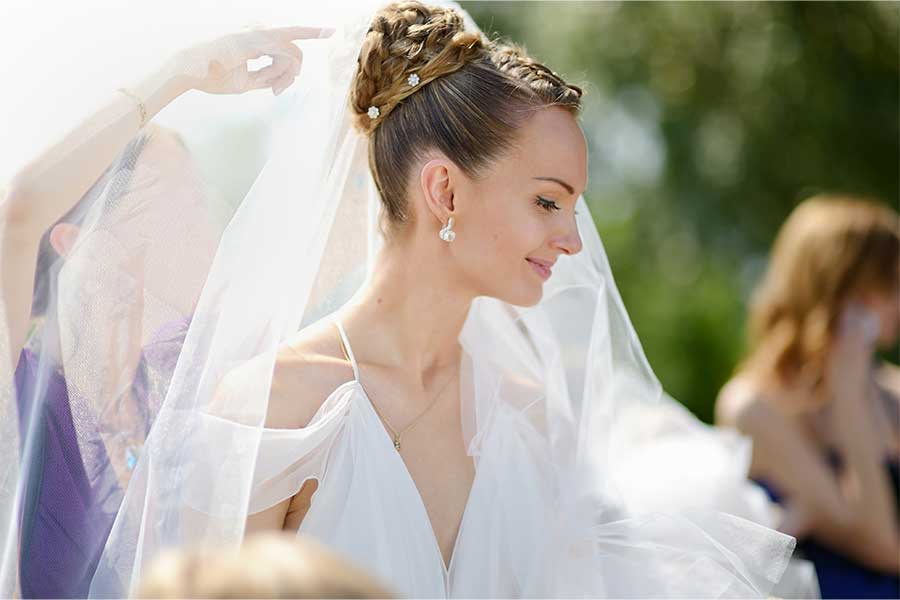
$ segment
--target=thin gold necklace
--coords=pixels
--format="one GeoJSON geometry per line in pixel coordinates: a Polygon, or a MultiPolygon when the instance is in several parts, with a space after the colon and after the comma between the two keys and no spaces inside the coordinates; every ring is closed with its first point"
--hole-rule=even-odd
{"type": "MultiPolygon", "coordinates": [[[[387,419],[378,408],[374,401],[366,391],[366,396],[371,404],[377,415],[388,429],[390,433],[395,449],[399,452],[401,448],[401,436],[408,431],[415,425],[435,406],[441,395],[449,385],[456,375],[458,368],[437,393],[431,403],[424,410],[402,429],[398,433],[391,425],[387,419]]],[[[348,361],[351,360],[341,337],[341,349],[348,361]]]]}
{"type": "Polygon", "coordinates": [[[427,408],[425,409],[406,426],[401,431],[397,432],[390,424],[384,415],[380,412],[371,397],[370,401],[376,413],[390,431],[395,449],[399,452],[401,448],[401,436],[409,430],[423,418],[436,404],[444,390],[448,387],[450,383],[456,375],[456,370],[454,373],[441,388],[427,408]]]}

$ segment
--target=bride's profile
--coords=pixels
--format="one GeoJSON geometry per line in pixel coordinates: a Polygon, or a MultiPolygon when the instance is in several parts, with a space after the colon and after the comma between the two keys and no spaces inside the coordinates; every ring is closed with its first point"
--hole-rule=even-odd
{"type": "MultiPolygon", "coordinates": [[[[766,597],[783,576],[796,540],[769,527],[760,494],[745,479],[750,456],[746,439],[704,427],[661,390],[627,316],[584,196],[588,181],[588,146],[578,120],[583,92],[515,44],[487,39],[457,5],[406,1],[331,12],[335,33],[275,62],[278,83],[250,75],[253,86],[286,89],[298,72],[297,92],[268,115],[265,152],[222,232],[208,269],[186,273],[168,261],[173,281],[150,283],[145,271],[182,236],[189,241],[199,228],[126,229],[140,213],[164,212],[164,205],[133,207],[101,182],[66,259],[46,268],[51,290],[47,320],[25,347],[57,348],[55,366],[35,359],[32,381],[53,370],[66,379],[71,403],[80,407],[66,457],[84,461],[122,427],[121,397],[134,389],[136,354],[157,356],[146,342],[162,323],[185,323],[164,375],[142,384],[161,399],[121,482],[121,492],[103,500],[110,527],[88,552],[87,592],[91,597],[132,594],[153,557],[173,545],[229,546],[262,529],[288,530],[315,538],[405,596],[766,597]],[[84,325],[78,310],[101,299],[130,309],[130,330],[84,325]]],[[[185,142],[203,171],[203,151],[191,138],[208,106],[188,97],[159,114],[168,126],[185,125],[185,142]]],[[[9,524],[28,508],[34,468],[20,475],[14,502],[2,497],[9,524]]],[[[31,427],[20,427],[22,465],[39,464],[31,427]]],[[[37,558],[6,550],[0,580],[37,558]]],[[[36,383],[3,402],[42,403],[48,391],[36,383]]],[[[113,471],[113,459],[95,462],[84,486],[113,471]]],[[[179,213],[171,210],[171,223],[205,222],[206,216],[179,213]]],[[[145,125],[145,96],[125,89],[145,125]]],[[[178,186],[184,176],[158,169],[154,176],[178,186]]],[[[302,7],[290,7],[291,18],[313,23],[302,7]]],[[[267,53],[259,49],[231,55],[238,62],[267,53]]],[[[194,197],[210,190],[191,184],[194,197]]]]}

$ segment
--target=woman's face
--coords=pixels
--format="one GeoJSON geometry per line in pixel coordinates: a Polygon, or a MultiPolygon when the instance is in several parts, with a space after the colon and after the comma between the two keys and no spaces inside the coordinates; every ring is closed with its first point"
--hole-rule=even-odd
{"type": "Polygon", "coordinates": [[[561,254],[577,254],[582,249],[582,241],[576,226],[575,203],[585,189],[587,176],[587,152],[585,138],[574,117],[565,109],[552,107],[537,111],[523,126],[515,149],[492,166],[486,176],[476,180],[463,178],[454,194],[459,200],[453,229],[457,234],[453,249],[464,275],[479,295],[491,296],[519,306],[532,306],[541,300],[544,283],[551,273],[552,265],[561,254]]]}

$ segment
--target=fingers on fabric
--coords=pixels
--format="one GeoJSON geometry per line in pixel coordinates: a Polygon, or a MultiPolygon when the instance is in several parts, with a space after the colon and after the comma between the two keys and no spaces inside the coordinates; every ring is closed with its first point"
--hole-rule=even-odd
{"type": "Polygon", "coordinates": [[[302,63],[302,53],[297,58],[280,55],[273,56],[273,61],[271,65],[249,74],[251,88],[258,89],[272,86],[273,93],[278,95],[290,86],[300,71],[302,63]]]}
{"type": "Polygon", "coordinates": [[[250,43],[245,52],[246,59],[255,58],[265,55],[272,57],[272,64],[258,71],[246,73],[250,89],[258,89],[271,86],[274,94],[278,95],[290,86],[300,72],[303,58],[302,51],[292,41],[302,39],[312,39],[328,37],[334,33],[334,28],[307,27],[301,26],[279,27],[264,27],[257,24],[248,27],[246,34],[250,43]]]}
{"type": "Polygon", "coordinates": [[[299,73],[302,63],[302,51],[290,41],[284,41],[270,30],[252,32],[254,36],[253,45],[255,50],[272,58],[272,64],[252,74],[251,87],[257,89],[271,85],[276,95],[288,87],[299,73]]]}

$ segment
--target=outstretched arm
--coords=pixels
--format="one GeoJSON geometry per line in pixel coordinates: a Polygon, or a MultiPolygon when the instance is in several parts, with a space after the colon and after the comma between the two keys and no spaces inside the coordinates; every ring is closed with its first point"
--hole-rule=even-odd
{"type": "Polygon", "coordinates": [[[190,89],[220,94],[233,94],[270,86],[276,95],[287,88],[299,72],[302,56],[292,40],[320,37],[331,34],[318,28],[284,27],[242,31],[191,47],[166,60],[159,68],[129,88],[136,98],[121,92],[114,92],[102,106],[15,173],[0,195],[0,296],[4,306],[6,334],[13,370],[26,337],[32,302],[32,291],[40,240],[44,232],[77,203],[133,138],[143,122],[147,122],[168,104],[190,89]],[[247,71],[246,61],[264,55],[273,56],[272,65],[254,72],[247,71]]]}
{"type": "MultiPolygon", "coordinates": [[[[94,113],[18,172],[8,186],[2,199],[0,215],[0,290],[6,310],[6,325],[13,370],[26,338],[32,305],[32,297],[37,258],[42,235],[80,199],[121,152],[139,129],[140,117],[137,103],[125,94],[115,93],[94,113]]],[[[135,86],[136,93],[143,94],[148,119],[185,91],[185,81],[178,79],[174,64],[169,63],[135,86]]]]}

